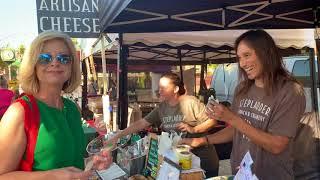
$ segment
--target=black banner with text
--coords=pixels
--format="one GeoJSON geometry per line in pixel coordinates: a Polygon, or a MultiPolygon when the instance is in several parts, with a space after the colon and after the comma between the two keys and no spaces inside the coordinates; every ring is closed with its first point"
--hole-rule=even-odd
{"type": "Polygon", "coordinates": [[[99,0],[37,0],[37,10],[38,32],[40,33],[44,31],[51,30],[56,30],[67,33],[70,36],[76,38],[95,38],[99,36],[100,32],[100,25],[98,15],[99,10],[98,6],[99,0]]]}

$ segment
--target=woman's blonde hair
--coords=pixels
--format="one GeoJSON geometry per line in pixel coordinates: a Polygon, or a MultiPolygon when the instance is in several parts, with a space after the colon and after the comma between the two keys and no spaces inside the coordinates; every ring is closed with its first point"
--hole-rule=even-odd
{"type": "Polygon", "coordinates": [[[46,31],[39,34],[33,41],[30,46],[25,53],[19,70],[18,79],[21,86],[25,93],[30,94],[35,94],[39,92],[39,81],[36,74],[35,68],[38,61],[38,56],[42,51],[45,43],[50,40],[54,40],[58,39],[64,42],[68,48],[73,58],[71,68],[71,76],[68,81],[65,82],[62,90],[67,93],[69,93],[73,91],[80,85],[81,81],[80,63],[78,58],[76,54],[76,50],[74,45],[70,37],[63,33],[56,31],[46,31]]]}

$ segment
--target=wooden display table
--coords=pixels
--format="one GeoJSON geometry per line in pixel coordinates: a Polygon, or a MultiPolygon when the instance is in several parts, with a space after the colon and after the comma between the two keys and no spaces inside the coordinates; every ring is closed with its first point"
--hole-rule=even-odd
{"type": "Polygon", "coordinates": [[[204,179],[203,174],[203,172],[201,171],[198,172],[186,173],[181,172],[183,173],[180,174],[180,179],[183,180],[200,180],[204,179]]]}

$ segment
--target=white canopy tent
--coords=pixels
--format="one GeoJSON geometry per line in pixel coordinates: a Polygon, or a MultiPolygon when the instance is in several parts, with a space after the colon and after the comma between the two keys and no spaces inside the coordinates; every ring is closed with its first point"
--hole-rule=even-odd
{"type": "MultiPolygon", "coordinates": [[[[149,46],[155,46],[161,44],[167,44],[175,47],[183,45],[190,45],[196,47],[200,47],[206,45],[213,47],[216,47],[224,45],[233,46],[235,39],[247,30],[221,30],[219,31],[203,31],[181,32],[173,32],[151,33],[128,33],[124,34],[124,44],[133,44],[137,42],[141,42],[149,46]]],[[[290,47],[299,48],[305,47],[305,46],[315,48],[314,33],[314,29],[273,29],[271,30],[266,30],[275,40],[278,46],[282,48],[286,48],[290,47]]]]}
{"type": "MultiPolygon", "coordinates": [[[[125,45],[131,45],[139,42],[144,44],[148,46],[155,46],[165,44],[175,47],[185,45],[189,45],[195,47],[209,46],[215,48],[225,45],[232,47],[236,38],[247,30],[221,30],[219,31],[203,31],[181,32],[173,32],[151,33],[128,33],[124,34],[123,40],[125,45]]],[[[274,29],[270,30],[266,30],[275,40],[277,44],[280,48],[286,48],[291,47],[299,49],[305,47],[315,48],[314,33],[314,29],[274,29]]],[[[106,48],[110,50],[114,50],[116,49],[118,34],[108,34],[111,40],[110,44],[106,44],[106,48]]],[[[86,57],[92,54],[91,49],[95,39],[87,39],[85,44],[84,51],[86,57]]],[[[101,50],[101,45],[99,42],[94,48],[93,52],[97,52],[101,50]]]]}

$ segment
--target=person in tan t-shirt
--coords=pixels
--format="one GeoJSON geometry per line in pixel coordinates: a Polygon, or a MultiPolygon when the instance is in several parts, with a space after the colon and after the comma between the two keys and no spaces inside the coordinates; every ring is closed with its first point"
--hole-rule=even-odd
{"type": "Polygon", "coordinates": [[[236,173],[245,154],[249,151],[253,160],[252,171],[259,179],[266,180],[289,180],[294,179],[293,168],[292,141],[296,133],[300,118],[304,112],[306,102],[303,88],[285,69],[277,47],[271,36],[263,30],[251,30],[241,35],[235,42],[235,48],[237,56],[240,73],[240,82],[236,89],[234,100],[230,109],[220,104],[214,103],[207,108],[209,117],[228,123],[230,126],[216,133],[206,137],[184,139],[180,142],[196,147],[207,143],[216,144],[233,141],[233,147],[231,157],[232,174],[236,173]]]}
{"type": "MultiPolygon", "coordinates": [[[[186,137],[200,137],[207,134],[207,131],[213,127],[216,123],[215,119],[210,119],[205,112],[205,105],[196,98],[192,96],[185,95],[185,88],[178,75],[170,72],[162,76],[159,82],[159,90],[161,103],[151,112],[147,116],[131,125],[119,133],[113,138],[110,141],[114,144],[123,136],[137,132],[151,125],[155,125],[159,127],[164,131],[170,132],[174,131],[179,132],[186,132],[186,137]]],[[[192,150],[193,153],[200,157],[202,170],[203,168],[206,172],[206,177],[218,176],[219,160],[215,149],[213,145],[209,146],[203,146],[192,150]]],[[[105,143],[109,145],[109,142],[105,143]]]]}

